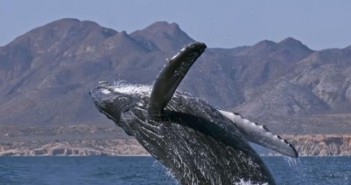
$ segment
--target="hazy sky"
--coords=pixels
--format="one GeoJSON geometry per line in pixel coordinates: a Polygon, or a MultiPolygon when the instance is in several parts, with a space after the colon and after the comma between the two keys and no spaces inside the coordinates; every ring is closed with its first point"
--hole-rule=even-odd
{"type": "Polygon", "coordinates": [[[34,28],[58,19],[68,17],[94,21],[102,26],[111,28],[120,31],[125,30],[129,33],[147,26],[156,21],[165,21],[178,23],[182,29],[191,37],[196,40],[206,42],[209,47],[217,47],[228,48],[252,44],[265,39],[279,41],[287,37],[294,37],[313,49],[321,49],[334,47],[341,48],[351,45],[351,0],[345,0],[267,0],[244,0],[240,1],[232,0],[154,0],[66,0],[0,0],[0,46],[8,43],[18,36],[34,28]]]}

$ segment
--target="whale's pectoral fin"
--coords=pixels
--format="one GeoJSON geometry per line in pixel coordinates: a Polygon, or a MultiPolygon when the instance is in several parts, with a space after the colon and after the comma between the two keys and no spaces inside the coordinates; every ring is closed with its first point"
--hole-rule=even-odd
{"type": "Polygon", "coordinates": [[[193,64],[204,51],[207,46],[203,43],[196,42],[187,46],[181,50],[166,63],[163,69],[159,75],[156,79],[154,83],[148,107],[149,118],[155,120],[161,118],[162,111],[172,97],[176,89],[190,68],[193,64]]]}
{"type": "Polygon", "coordinates": [[[271,149],[282,154],[292,157],[298,157],[298,154],[296,150],[293,145],[288,142],[277,135],[273,135],[268,129],[263,126],[243,118],[238,114],[233,113],[220,110],[218,111],[224,116],[231,120],[232,122],[236,124],[243,134],[249,141],[260,145],[271,149]]]}
{"type": "Polygon", "coordinates": [[[241,131],[237,127],[237,126],[233,124],[231,125],[227,125],[223,123],[217,121],[213,122],[208,119],[190,114],[180,112],[165,110],[164,113],[166,117],[164,121],[168,121],[172,123],[177,123],[185,128],[191,128],[197,132],[202,133],[220,142],[232,147],[240,150],[246,153],[250,153],[253,157],[255,154],[249,145],[246,138],[242,135],[241,131]]]}

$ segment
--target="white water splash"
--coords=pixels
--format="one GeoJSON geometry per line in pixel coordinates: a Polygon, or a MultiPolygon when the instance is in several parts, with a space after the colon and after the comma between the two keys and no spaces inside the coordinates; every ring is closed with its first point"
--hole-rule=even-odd
{"type": "Polygon", "coordinates": [[[291,167],[298,166],[299,162],[300,164],[300,159],[299,158],[295,158],[287,157],[283,156],[285,157],[283,158],[285,162],[287,162],[290,168],[291,167]]]}
{"type": "Polygon", "coordinates": [[[235,185],[268,185],[268,183],[258,184],[253,183],[250,181],[246,181],[242,179],[241,178],[240,182],[235,183],[235,185]]]}
{"type": "Polygon", "coordinates": [[[150,96],[152,88],[151,86],[138,84],[130,84],[122,81],[118,81],[113,84],[112,88],[115,92],[127,94],[141,94],[146,96],[150,96]]]}

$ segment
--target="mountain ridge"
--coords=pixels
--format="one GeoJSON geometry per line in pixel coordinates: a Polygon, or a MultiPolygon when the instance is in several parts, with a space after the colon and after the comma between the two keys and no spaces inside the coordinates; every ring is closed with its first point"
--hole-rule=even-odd
{"type": "MultiPolygon", "coordinates": [[[[116,31],[93,22],[67,18],[55,21],[34,29],[18,37],[8,44],[0,48],[0,125],[29,126],[49,126],[83,124],[99,124],[106,125],[112,123],[96,111],[87,92],[102,80],[108,81],[123,80],[133,83],[151,84],[164,64],[166,58],[170,58],[185,45],[194,41],[176,23],[158,22],[129,34],[124,31],[116,31]]],[[[312,50],[298,40],[289,37],[279,42],[265,40],[251,46],[224,49],[220,48],[208,48],[194,65],[179,88],[205,100],[216,107],[241,113],[257,122],[267,125],[274,131],[284,133],[346,133],[351,131],[348,127],[351,107],[351,70],[351,47],[339,49],[312,50]]]]}

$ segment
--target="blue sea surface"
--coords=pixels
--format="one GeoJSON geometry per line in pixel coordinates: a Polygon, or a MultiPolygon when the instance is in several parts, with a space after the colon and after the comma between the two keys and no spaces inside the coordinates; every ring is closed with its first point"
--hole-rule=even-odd
{"type": "MultiPolygon", "coordinates": [[[[176,183],[163,167],[151,157],[0,157],[0,185],[77,185],[81,184],[88,185],[175,185],[176,183]]],[[[351,185],[351,157],[303,157],[296,160],[289,160],[283,157],[262,157],[270,169],[277,182],[278,185],[351,185]]]]}

